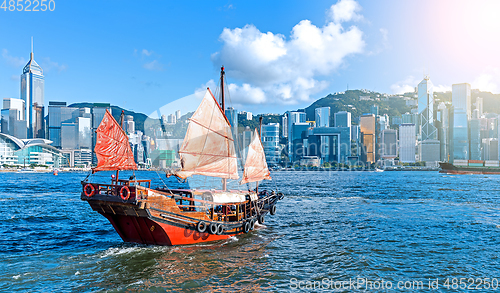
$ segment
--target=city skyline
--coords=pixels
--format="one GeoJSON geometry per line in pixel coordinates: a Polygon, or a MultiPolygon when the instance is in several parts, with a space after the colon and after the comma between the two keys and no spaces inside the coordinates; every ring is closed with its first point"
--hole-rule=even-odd
{"type": "Polygon", "coordinates": [[[228,2],[200,3],[195,7],[179,2],[153,3],[136,8],[135,2],[105,3],[91,2],[84,6],[73,3],[57,3],[55,11],[40,13],[32,12],[27,20],[24,12],[3,12],[0,25],[10,29],[0,32],[3,42],[1,46],[0,98],[19,98],[19,67],[26,64],[29,56],[30,38],[34,36],[34,51],[46,79],[45,100],[76,102],[106,102],[146,114],[152,113],[166,104],[191,94],[209,85],[212,89],[221,65],[226,66],[230,94],[235,108],[256,112],[265,106],[266,112],[282,113],[287,110],[301,108],[330,93],[353,89],[366,89],[390,94],[413,89],[425,74],[429,74],[434,82],[436,91],[451,90],[451,84],[469,82],[473,88],[498,93],[499,65],[495,63],[496,40],[491,37],[500,31],[500,25],[492,13],[500,5],[493,1],[443,1],[436,5],[428,1],[397,3],[341,0],[309,2],[237,3],[228,2]],[[289,75],[271,71],[300,55],[300,63],[291,63],[289,75]],[[254,49],[240,52],[239,59],[229,58],[242,46],[254,49]],[[329,49],[317,51],[302,47],[308,43],[329,49]],[[326,42],[329,36],[334,37],[335,43],[326,42]],[[317,38],[305,42],[305,35],[317,38]]]}

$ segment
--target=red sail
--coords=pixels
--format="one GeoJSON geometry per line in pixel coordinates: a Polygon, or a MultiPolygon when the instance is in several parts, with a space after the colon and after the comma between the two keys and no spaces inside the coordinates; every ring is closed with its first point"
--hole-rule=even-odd
{"type": "Polygon", "coordinates": [[[96,132],[97,136],[95,150],[96,155],[98,160],[98,164],[94,171],[125,170],[136,170],[137,166],[134,160],[133,154],[130,146],[128,137],[117,122],[112,116],[108,110],[107,110],[96,132]]]}

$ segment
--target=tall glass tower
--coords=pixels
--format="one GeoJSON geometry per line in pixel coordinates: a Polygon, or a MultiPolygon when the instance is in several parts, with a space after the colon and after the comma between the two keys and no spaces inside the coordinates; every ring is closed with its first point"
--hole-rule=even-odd
{"type": "Polygon", "coordinates": [[[27,138],[45,138],[44,128],[44,77],[42,68],[34,61],[33,45],[32,47],[29,61],[23,69],[23,73],[21,76],[21,99],[25,101],[25,117],[27,124],[27,138]]]}
{"type": "Polygon", "coordinates": [[[421,139],[422,141],[430,139],[437,140],[437,129],[434,124],[434,106],[433,85],[428,76],[426,76],[418,85],[418,112],[420,117],[421,135],[421,139]]]}

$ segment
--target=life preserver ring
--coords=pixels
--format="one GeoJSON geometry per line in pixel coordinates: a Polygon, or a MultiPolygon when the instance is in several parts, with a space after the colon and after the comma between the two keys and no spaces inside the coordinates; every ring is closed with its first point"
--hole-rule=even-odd
{"type": "Polygon", "coordinates": [[[130,188],[129,190],[128,186],[123,186],[120,190],[120,197],[124,200],[128,200],[130,196],[131,192],[130,194],[130,188]]]}
{"type": "Polygon", "coordinates": [[[258,216],[258,223],[260,224],[264,224],[265,218],[263,214],[262,214],[258,216]]]}
{"type": "Polygon", "coordinates": [[[216,234],[218,230],[218,226],[217,225],[219,224],[214,223],[210,223],[209,227],[207,228],[209,228],[209,232],[212,234],[216,234]]]}
{"type": "Polygon", "coordinates": [[[225,230],[223,226],[224,225],[218,224],[217,229],[217,233],[215,234],[220,235],[225,231],[225,230]]]}
{"type": "Polygon", "coordinates": [[[204,221],[200,221],[200,223],[199,221],[196,227],[198,232],[200,233],[204,233],[207,229],[207,225],[204,221]]]}
{"type": "Polygon", "coordinates": [[[254,230],[256,220],[255,219],[251,219],[250,222],[250,230],[254,230]]]}
{"type": "Polygon", "coordinates": [[[271,206],[270,210],[270,214],[273,215],[277,214],[276,213],[276,205],[272,205],[274,206],[271,206]]]}
{"type": "Polygon", "coordinates": [[[89,183],[84,186],[84,194],[88,197],[90,198],[91,197],[94,195],[95,189],[93,185],[89,183]],[[90,193],[88,190],[90,187],[90,193]]]}
{"type": "Polygon", "coordinates": [[[244,227],[244,232],[247,233],[249,232],[250,228],[250,222],[246,221],[248,222],[245,222],[244,227]]]}

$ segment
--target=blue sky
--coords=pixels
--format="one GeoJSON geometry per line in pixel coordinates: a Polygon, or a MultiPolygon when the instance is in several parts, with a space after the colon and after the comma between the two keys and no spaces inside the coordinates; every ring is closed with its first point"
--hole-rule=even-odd
{"type": "Polygon", "coordinates": [[[352,89],[367,89],[391,94],[403,92],[416,86],[426,72],[438,90],[449,90],[454,83],[469,82],[472,87],[500,93],[500,58],[497,52],[500,44],[500,21],[495,14],[500,10],[500,1],[428,1],[356,1],[352,0],[328,1],[72,1],[55,0],[55,11],[37,12],[0,11],[0,98],[12,97],[19,98],[19,77],[30,53],[30,37],[34,37],[35,60],[43,67],[45,76],[45,104],[52,100],[69,102],[107,102],[132,110],[149,114],[161,108],[170,108],[169,103],[192,94],[208,85],[212,88],[222,64],[226,67],[232,104],[238,109],[258,113],[281,112],[304,107],[327,94],[352,89]]]}

